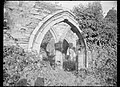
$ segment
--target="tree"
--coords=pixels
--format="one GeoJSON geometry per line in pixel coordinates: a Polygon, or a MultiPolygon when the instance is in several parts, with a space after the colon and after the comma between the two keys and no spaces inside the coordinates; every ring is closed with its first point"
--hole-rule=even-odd
{"type": "Polygon", "coordinates": [[[111,9],[110,9],[105,17],[105,19],[113,23],[116,23],[117,21],[117,11],[113,8],[111,9]]]}
{"type": "Polygon", "coordinates": [[[86,7],[80,4],[79,6],[74,7],[73,12],[76,16],[76,18],[78,21],[80,25],[79,24],[80,28],[80,30],[81,28],[86,35],[87,42],[91,42],[93,43],[97,42],[98,38],[99,40],[98,31],[103,30],[101,29],[103,26],[103,20],[102,22],[103,18],[102,7],[100,3],[101,2],[92,2],[94,3],[89,3],[86,7]],[[97,40],[94,40],[95,39],[97,40]]]}
{"type": "MultiPolygon", "coordinates": [[[[102,6],[101,6],[100,2],[92,2],[94,3],[89,3],[86,7],[82,5],[77,5],[79,6],[74,7],[73,12],[76,16],[76,19],[77,21],[78,19],[80,30],[81,28],[85,35],[86,34],[85,38],[87,43],[88,48],[91,50],[93,56],[92,59],[92,64],[95,76],[99,75],[96,77],[100,79],[109,85],[116,85],[117,81],[115,77],[117,76],[117,42],[117,30],[116,11],[112,9],[113,10],[110,10],[105,18],[103,18],[102,10],[102,6]]],[[[91,68],[92,70],[92,67],[91,68]]]]}

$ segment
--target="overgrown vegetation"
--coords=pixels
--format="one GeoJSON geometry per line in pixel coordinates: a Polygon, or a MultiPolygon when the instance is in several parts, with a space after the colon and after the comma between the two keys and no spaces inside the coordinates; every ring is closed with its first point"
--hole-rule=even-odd
{"type": "Polygon", "coordinates": [[[28,64],[27,63],[24,58],[25,56],[25,51],[24,53],[23,49],[20,49],[14,46],[9,47],[11,46],[4,46],[3,49],[3,72],[4,84],[3,82],[4,85],[9,83],[11,85],[15,83],[15,82],[19,80],[20,76],[20,72],[23,71],[24,67],[28,64]]]}
{"type": "Polygon", "coordinates": [[[76,62],[68,60],[68,61],[63,62],[63,68],[68,71],[74,71],[76,68],[76,62]]]}
{"type": "MultiPolygon", "coordinates": [[[[14,46],[4,46],[3,49],[3,85],[6,86],[12,86],[17,85],[22,86],[31,85],[32,81],[34,82],[38,75],[44,77],[45,82],[44,86],[61,86],[75,85],[80,86],[90,85],[94,86],[98,85],[107,86],[117,86],[117,15],[116,10],[112,9],[109,11],[105,17],[103,17],[101,4],[98,2],[92,2],[94,3],[89,3],[88,6],[84,7],[83,5],[76,6],[73,10],[73,12],[76,16],[76,20],[78,20],[80,27],[84,33],[84,38],[86,39],[87,45],[92,54],[90,55],[92,55],[91,64],[89,69],[82,69],[78,71],[79,72],[74,71],[71,73],[61,70],[58,69],[54,70],[52,69],[49,62],[41,61],[40,62],[40,57],[35,53],[33,52],[29,53],[25,52],[22,48],[14,46]],[[21,78],[26,78],[25,81],[22,81],[21,78]],[[26,80],[27,78],[27,82],[26,84],[26,80]]],[[[32,16],[33,15],[32,10],[33,12],[32,5],[29,9],[30,4],[28,7],[22,2],[21,3],[13,5],[8,6],[9,4],[7,6],[10,8],[7,8],[8,12],[5,17],[4,30],[9,31],[7,30],[13,29],[14,25],[18,23],[20,23],[24,26],[29,24],[32,28],[36,26],[33,20],[29,20],[25,17],[27,17],[30,11],[32,16]],[[20,19],[21,17],[26,19],[23,20],[27,21],[26,23],[22,21],[22,23],[18,18],[20,19]],[[23,4],[23,8],[21,8],[22,6],[23,4]]],[[[53,12],[57,9],[52,6],[53,5],[42,3],[37,3],[35,7],[41,9],[36,11],[42,13],[43,9],[46,13],[53,12]],[[41,7],[48,9],[46,12],[43,8],[41,7]]],[[[74,68],[75,63],[71,64],[69,61],[68,63],[66,63],[67,68],[74,68]]],[[[48,57],[46,53],[44,52],[43,51],[45,59],[47,57],[48,57]]],[[[47,43],[46,44],[42,44],[44,49],[46,48],[44,48],[47,43]]],[[[16,39],[10,36],[9,38],[13,38],[14,41],[16,39]]],[[[9,36],[9,35],[6,31],[5,33],[9,36]]],[[[48,36],[47,39],[43,42],[47,42],[45,41],[48,40],[48,36]]]]}
{"type": "Polygon", "coordinates": [[[84,7],[86,6],[81,5],[74,7],[73,11],[76,16],[76,18],[78,21],[80,25],[80,29],[82,29],[85,34],[85,38],[88,46],[92,53],[92,61],[91,68],[93,71],[95,76],[100,79],[102,83],[101,84],[105,83],[107,85],[117,85],[117,51],[117,14],[116,10],[112,9],[109,11],[105,17],[103,17],[102,12],[102,7],[100,3],[101,2],[92,2],[94,3],[89,3],[88,6],[84,7]]]}
{"type": "Polygon", "coordinates": [[[3,75],[4,79],[3,80],[3,85],[6,86],[29,86],[34,85],[35,78],[36,79],[39,75],[39,77],[44,78],[44,85],[47,86],[56,86],[60,85],[62,86],[67,85],[65,86],[70,85],[75,85],[74,80],[75,80],[75,76],[71,73],[68,73],[63,70],[61,70],[58,68],[54,69],[50,66],[50,62],[46,61],[41,61],[40,57],[34,52],[29,53],[27,52],[23,52],[25,51],[21,48],[14,46],[4,46],[3,53],[3,72],[4,70],[3,75]],[[73,80],[70,80],[71,79],[73,80]]]}

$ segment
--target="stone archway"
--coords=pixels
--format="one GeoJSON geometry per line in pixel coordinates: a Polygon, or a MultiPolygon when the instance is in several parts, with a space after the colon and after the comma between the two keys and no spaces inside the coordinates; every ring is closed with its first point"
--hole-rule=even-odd
{"type": "MultiPolygon", "coordinates": [[[[61,22],[65,22],[71,25],[72,27],[76,27],[74,28],[78,30],[76,31],[80,33],[77,35],[81,38],[82,38],[83,41],[82,41],[86,47],[86,45],[85,42],[81,35],[82,31],[79,29],[79,25],[77,21],[76,22],[75,17],[70,11],[66,10],[61,10],[57,12],[47,16],[47,17],[43,19],[44,20],[39,23],[39,24],[34,30],[31,35],[29,40],[28,51],[34,50],[37,51],[38,55],[40,51],[40,47],[43,39],[45,35],[48,31],[49,29],[51,33],[52,33],[53,37],[55,40],[55,42],[58,42],[56,33],[54,31],[52,28],[52,26],[56,24],[61,22]],[[66,21],[67,19],[67,22],[66,21]]],[[[84,57],[85,63],[85,67],[87,63],[86,62],[86,57],[87,59],[86,54],[86,49],[85,52],[85,59],[84,57]]]]}

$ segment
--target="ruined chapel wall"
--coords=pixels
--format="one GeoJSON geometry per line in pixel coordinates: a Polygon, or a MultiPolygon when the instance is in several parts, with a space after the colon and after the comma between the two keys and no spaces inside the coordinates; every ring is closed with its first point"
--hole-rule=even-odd
{"type": "MultiPolygon", "coordinates": [[[[21,47],[25,49],[27,49],[29,40],[31,34],[38,24],[40,22],[47,16],[52,13],[58,9],[57,6],[55,8],[54,5],[51,5],[47,3],[42,2],[28,1],[9,1],[4,5],[5,9],[5,15],[4,15],[6,19],[7,19],[10,26],[10,29],[11,30],[7,31],[12,37],[16,39],[16,43],[21,47]]],[[[5,45],[9,44],[10,45],[15,44],[14,41],[10,40],[11,39],[6,40],[6,37],[9,38],[7,37],[9,36],[5,36],[4,43],[5,45]]]]}

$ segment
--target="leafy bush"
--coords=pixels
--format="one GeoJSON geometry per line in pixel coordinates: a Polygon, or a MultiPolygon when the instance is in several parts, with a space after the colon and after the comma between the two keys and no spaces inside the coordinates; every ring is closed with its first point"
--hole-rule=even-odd
{"type": "Polygon", "coordinates": [[[55,85],[59,86],[57,85],[75,85],[74,82],[74,80],[70,80],[69,82],[68,78],[71,79],[75,79],[74,75],[70,74],[71,73],[67,74],[65,71],[58,69],[52,69],[52,67],[51,67],[49,62],[43,61],[39,61],[39,59],[38,55],[32,52],[33,53],[30,53],[22,51],[23,52],[22,54],[20,48],[19,48],[15,46],[4,46],[3,55],[4,53],[3,64],[4,62],[3,67],[3,71],[4,69],[3,75],[4,79],[3,84],[5,86],[22,86],[31,85],[32,81],[33,83],[36,77],[37,79],[38,75],[42,78],[44,78],[44,83],[45,81],[44,85],[47,86],[51,85],[51,86],[55,85]],[[27,79],[27,83],[26,81],[27,79]],[[9,53],[6,53],[7,52],[9,53]]]}
{"type": "Polygon", "coordinates": [[[3,75],[4,79],[2,80],[4,80],[3,84],[5,85],[9,84],[9,86],[13,85],[20,79],[21,75],[24,71],[25,67],[26,67],[37,61],[39,61],[39,58],[35,52],[33,52],[29,53],[24,51],[24,49],[18,47],[13,45],[14,46],[4,46],[3,49],[3,72],[4,70],[3,75]]]}
{"type": "Polygon", "coordinates": [[[116,23],[117,21],[117,11],[115,10],[114,9],[113,7],[112,10],[111,8],[105,17],[109,22],[111,22],[116,23]]]}
{"type": "Polygon", "coordinates": [[[4,46],[3,49],[3,56],[4,58],[9,55],[16,54],[23,56],[25,56],[25,54],[24,49],[20,48],[17,47],[13,45],[14,46],[4,46]]]}
{"type": "Polygon", "coordinates": [[[20,72],[23,71],[24,67],[28,64],[27,63],[24,58],[25,58],[25,53],[23,49],[21,48],[19,48],[15,46],[4,46],[3,49],[3,68],[4,72],[3,73],[4,81],[5,83],[14,84],[14,82],[18,81],[20,77],[20,72]]]}
{"type": "Polygon", "coordinates": [[[72,71],[76,69],[76,63],[73,61],[65,61],[64,63],[63,61],[63,66],[65,70],[70,71],[72,71]]]}
{"type": "Polygon", "coordinates": [[[100,79],[101,83],[101,84],[108,85],[117,85],[117,78],[116,80],[117,74],[117,30],[116,11],[114,10],[110,10],[105,18],[103,17],[102,12],[102,7],[100,3],[101,2],[94,2],[89,4],[85,7],[82,5],[76,6],[73,10],[74,14],[76,15],[76,19],[78,20],[80,28],[84,32],[87,45],[92,54],[92,63],[93,63],[91,67],[92,72],[94,72],[95,77],[100,79]],[[109,21],[110,20],[112,21],[109,21]]]}

